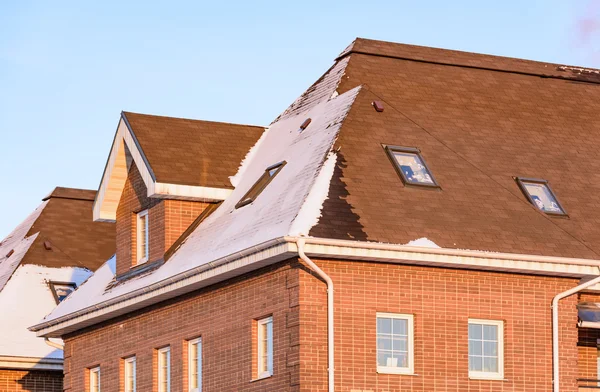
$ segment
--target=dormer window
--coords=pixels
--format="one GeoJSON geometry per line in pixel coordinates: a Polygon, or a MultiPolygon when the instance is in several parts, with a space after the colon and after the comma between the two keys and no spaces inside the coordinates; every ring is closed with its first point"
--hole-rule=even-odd
{"type": "Polygon", "coordinates": [[[552,215],[567,215],[566,212],[559,202],[549,185],[547,180],[515,177],[516,180],[520,188],[531,203],[544,213],[552,215]]]}
{"type": "Polygon", "coordinates": [[[235,206],[236,209],[244,206],[253,202],[258,196],[268,185],[273,179],[281,170],[287,162],[283,161],[268,167],[262,175],[250,189],[235,206]]]}
{"type": "Polygon", "coordinates": [[[76,284],[72,282],[49,282],[49,285],[55,300],[58,305],[61,302],[71,294],[76,288],[76,284]]]}
{"type": "Polygon", "coordinates": [[[149,241],[148,236],[148,210],[144,210],[137,214],[137,265],[147,262],[148,260],[149,241]]]}
{"type": "Polygon", "coordinates": [[[403,181],[405,185],[414,185],[432,187],[439,187],[420,153],[419,149],[410,147],[388,146],[384,146],[385,149],[397,172],[403,181]]]}

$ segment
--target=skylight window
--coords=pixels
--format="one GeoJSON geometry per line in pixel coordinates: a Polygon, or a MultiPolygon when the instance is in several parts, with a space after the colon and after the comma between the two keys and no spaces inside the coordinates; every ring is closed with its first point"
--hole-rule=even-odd
{"type": "Polygon", "coordinates": [[[268,185],[273,179],[281,170],[285,166],[286,162],[282,161],[267,168],[265,171],[257,181],[237,204],[235,207],[236,209],[244,206],[253,202],[268,185]]]}
{"type": "Polygon", "coordinates": [[[547,180],[537,179],[521,178],[517,177],[516,180],[520,188],[531,203],[544,213],[554,215],[568,215],[559,202],[549,185],[547,180]]]}
{"type": "Polygon", "coordinates": [[[76,288],[76,284],[72,282],[50,282],[49,285],[55,300],[57,304],[61,302],[73,292],[76,288]]]}
{"type": "Polygon", "coordinates": [[[386,151],[396,170],[405,184],[408,185],[413,185],[433,187],[439,187],[421,155],[419,150],[416,148],[393,146],[384,146],[386,151]]]}

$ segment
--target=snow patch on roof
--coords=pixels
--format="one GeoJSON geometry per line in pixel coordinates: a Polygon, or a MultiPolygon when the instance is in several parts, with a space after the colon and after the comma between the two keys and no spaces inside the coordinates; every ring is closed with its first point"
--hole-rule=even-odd
{"type": "Polygon", "coordinates": [[[47,345],[42,338],[38,338],[35,333],[30,332],[27,328],[54,309],[57,305],[48,283],[49,281],[64,282],[73,282],[79,285],[92,274],[86,269],[73,267],[57,268],[51,268],[29,264],[17,267],[12,277],[0,293],[0,314],[11,316],[2,318],[0,325],[0,356],[12,356],[42,358],[62,358],[62,352],[47,345]]]}
{"type": "Polygon", "coordinates": [[[424,237],[411,241],[404,245],[417,247],[434,248],[442,248],[436,244],[432,241],[424,237]]]}
{"type": "Polygon", "coordinates": [[[233,176],[229,177],[231,183],[235,188],[239,183],[240,179],[243,175],[249,163],[252,159],[256,153],[256,152],[268,133],[268,129],[265,130],[254,146],[250,149],[245,157],[240,164],[237,173],[233,176]]]}
{"type": "Polygon", "coordinates": [[[323,197],[331,179],[335,158],[327,159],[327,168],[321,170],[337,136],[343,120],[361,88],[357,87],[331,100],[322,101],[297,115],[281,119],[270,126],[253,154],[248,158],[237,185],[230,195],[188,238],[169,261],[152,273],[124,282],[105,291],[106,287],[113,279],[114,268],[101,267],[92,278],[51,313],[44,321],[50,321],[82,309],[87,308],[159,282],[264,242],[289,235],[294,221],[298,220],[296,230],[305,231],[318,217],[323,197]],[[265,171],[268,167],[282,161],[288,162],[251,204],[235,209],[236,204],[265,171]],[[324,177],[319,180],[318,190],[308,203],[306,208],[302,209],[321,171],[324,177]],[[299,132],[300,126],[309,117],[312,121],[305,130],[299,132]],[[311,215],[306,218],[298,213],[311,215]]]}
{"type": "Polygon", "coordinates": [[[21,261],[23,257],[37,236],[37,233],[28,237],[25,237],[49,201],[45,201],[39,206],[5,238],[0,243],[0,291],[1,291],[21,261]],[[7,255],[12,251],[14,251],[8,258],[7,255]]]}
{"type": "Polygon", "coordinates": [[[319,172],[315,181],[306,200],[302,206],[298,215],[294,220],[289,234],[293,236],[307,236],[311,228],[318,223],[324,203],[328,196],[331,180],[333,176],[338,154],[334,152],[330,152],[324,164],[319,172]]]}

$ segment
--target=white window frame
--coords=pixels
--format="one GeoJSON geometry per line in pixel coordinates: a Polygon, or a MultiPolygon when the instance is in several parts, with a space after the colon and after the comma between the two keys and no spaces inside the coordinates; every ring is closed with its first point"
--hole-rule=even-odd
{"type": "Polygon", "coordinates": [[[124,360],[124,392],[136,392],[137,388],[136,383],[137,383],[136,376],[136,357],[132,356],[124,360]],[[133,380],[133,386],[131,389],[128,381],[131,377],[133,380]]]}
{"type": "MultiPolygon", "coordinates": [[[[388,318],[406,320],[408,329],[408,367],[399,367],[379,366],[376,358],[377,368],[377,373],[398,374],[407,374],[411,375],[414,374],[414,316],[410,314],[389,313],[377,312],[376,317],[376,339],[377,339],[377,319],[380,318],[388,318]]],[[[376,341],[376,356],[378,355],[377,340],[376,341]]]]}
{"type": "MultiPolygon", "coordinates": [[[[468,318],[468,325],[473,324],[477,324],[495,326],[498,328],[498,372],[471,371],[469,368],[469,379],[496,380],[504,380],[504,322],[501,320],[496,320],[476,319],[468,318]]],[[[467,351],[468,349],[468,344],[469,336],[467,327],[467,351]]],[[[467,366],[469,366],[469,362],[467,362],[467,366]]]]}
{"type": "Polygon", "coordinates": [[[269,377],[273,375],[273,316],[264,318],[257,321],[257,375],[259,379],[269,377]],[[271,335],[266,337],[267,343],[267,351],[265,354],[262,342],[265,338],[264,334],[268,332],[268,324],[271,324],[271,335]],[[263,364],[265,355],[267,364],[266,369],[263,368],[263,364]]]}
{"type": "Polygon", "coordinates": [[[157,370],[158,370],[158,392],[170,392],[171,388],[170,372],[171,368],[170,353],[170,346],[168,346],[158,350],[157,370]],[[167,380],[162,379],[164,378],[162,370],[165,365],[164,362],[166,359],[167,376],[166,374],[167,380]],[[166,389],[162,388],[166,380],[166,389]]]}
{"type": "Polygon", "coordinates": [[[188,388],[189,392],[202,392],[202,338],[197,338],[192,340],[188,341],[188,388]],[[196,345],[197,354],[198,358],[197,381],[197,387],[193,388],[192,384],[193,370],[192,355],[191,357],[192,347],[196,345]]]}
{"type": "Polygon", "coordinates": [[[137,254],[136,256],[137,260],[137,265],[145,263],[148,261],[149,247],[149,220],[148,211],[147,209],[138,213],[136,219],[136,224],[137,254]],[[144,223],[145,233],[145,248],[144,257],[140,257],[142,254],[142,243],[141,239],[142,235],[141,224],[141,217],[145,217],[144,223]]]}
{"type": "Polygon", "coordinates": [[[100,392],[101,390],[101,371],[99,366],[92,368],[89,369],[89,388],[90,392],[100,392]]]}

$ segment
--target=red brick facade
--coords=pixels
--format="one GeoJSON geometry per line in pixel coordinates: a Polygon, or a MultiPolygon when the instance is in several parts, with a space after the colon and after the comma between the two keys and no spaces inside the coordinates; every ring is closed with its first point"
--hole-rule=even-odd
{"type": "Polygon", "coordinates": [[[12,370],[0,369],[0,392],[62,392],[63,388],[62,373],[55,371],[42,371],[12,370]]]}
{"type": "Polygon", "coordinates": [[[136,231],[137,213],[144,210],[148,209],[149,235],[149,253],[148,262],[156,261],[162,258],[165,252],[209,204],[208,203],[174,200],[162,200],[147,197],[147,189],[137,167],[132,163],[121,197],[117,210],[116,222],[117,260],[117,274],[120,275],[129,271],[137,263],[137,244],[136,231]]]}
{"type": "MultiPolygon", "coordinates": [[[[551,389],[552,367],[550,303],[554,295],[576,285],[577,279],[558,278],[350,261],[316,261],[332,278],[335,285],[336,391],[547,391],[551,389]],[[378,374],[376,363],[376,312],[413,314],[415,322],[415,375],[378,374]],[[504,321],[505,376],[503,381],[470,380],[468,376],[467,325],[469,317],[504,321]]],[[[122,359],[135,354],[137,358],[138,391],[156,391],[156,348],[171,345],[171,391],[184,391],[187,380],[185,341],[202,335],[203,342],[203,391],[327,391],[326,285],[312,274],[308,268],[292,260],[213,287],[202,290],[66,337],[65,387],[67,391],[85,391],[86,369],[101,365],[103,389],[116,390],[122,381],[122,359]],[[255,346],[255,320],[270,315],[274,318],[274,374],[271,378],[253,382],[256,367],[255,346]]],[[[578,336],[576,308],[577,295],[562,301],[560,309],[561,369],[561,391],[577,392],[578,364],[578,336]]]]}
{"type": "Polygon", "coordinates": [[[87,390],[87,369],[100,365],[103,391],[122,391],[123,358],[135,355],[137,360],[137,391],[157,391],[156,349],[171,345],[171,388],[172,392],[187,390],[186,341],[201,336],[203,348],[203,386],[205,391],[283,391],[298,390],[298,345],[299,341],[297,269],[290,267],[290,263],[282,263],[275,266],[223,284],[185,296],[65,337],[65,391],[78,392],[87,390]],[[275,376],[256,381],[252,370],[253,356],[252,336],[255,320],[272,315],[274,322],[274,362],[275,376]]]}

